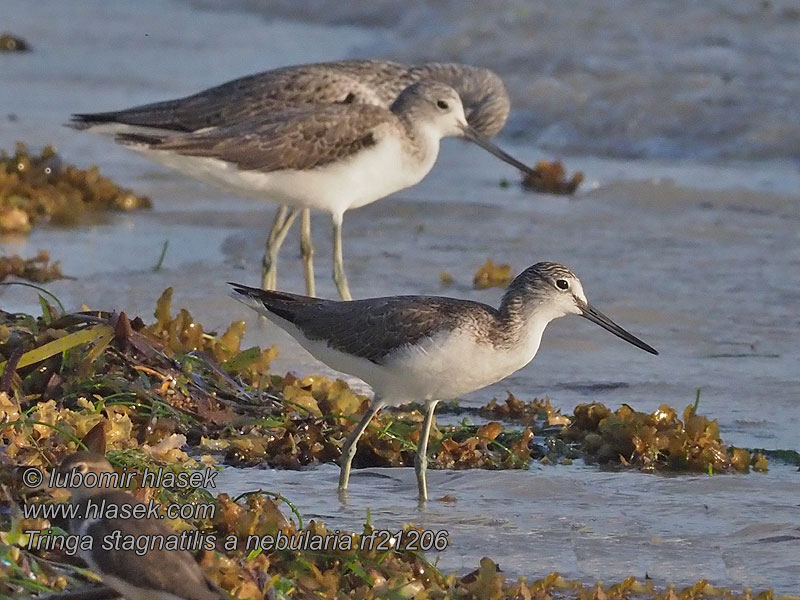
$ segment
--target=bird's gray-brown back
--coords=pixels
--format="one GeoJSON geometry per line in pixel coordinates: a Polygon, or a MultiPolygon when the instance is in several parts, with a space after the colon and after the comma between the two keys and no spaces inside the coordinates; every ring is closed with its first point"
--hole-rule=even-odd
{"type": "Polygon", "coordinates": [[[105,122],[121,123],[136,126],[189,132],[209,127],[227,126],[294,105],[306,104],[355,103],[372,104],[389,107],[401,91],[411,84],[426,78],[448,84],[458,92],[465,106],[468,122],[485,135],[492,136],[502,128],[508,115],[509,101],[504,85],[496,74],[485,68],[449,63],[430,63],[414,66],[389,61],[371,60],[348,60],[286,67],[242,77],[183,98],[144,105],[120,111],[74,115],[73,119],[78,128],[105,122]]]}
{"type": "Polygon", "coordinates": [[[380,364],[391,354],[405,346],[418,343],[427,338],[456,329],[471,330],[478,338],[483,337],[494,343],[502,340],[495,335],[502,328],[499,310],[485,304],[456,298],[425,296],[397,296],[350,301],[345,302],[312,298],[281,292],[269,291],[233,284],[235,292],[247,298],[251,306],[261,305],[269,312],[293,324],[310,340],[326,341],[331,348],[380,364]]]}
{"type": "Polygon", "coordinates": [[[234,164],[240,169],[270,172],[287,169],[310,170],[353,155],[378,143],[382,128],[403,128],[402,124],[391,111],[375,105],[314,105],[284,110],[227,127],[198,132],[172,135],[144,134],[121,134],[116,138],[124,143],[144,143],[153,149],[169,151],[188,156],[215,158],[234,164]]]}

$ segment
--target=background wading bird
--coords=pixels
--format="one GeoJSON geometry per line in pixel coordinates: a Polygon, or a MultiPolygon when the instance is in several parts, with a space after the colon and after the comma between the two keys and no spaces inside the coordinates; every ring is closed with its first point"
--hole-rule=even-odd
{"type": "MultiPolygon", "coordinates": [[[[450,63],[427,63],[419,65],[408,65],[384,60],[346,60],[332,62],[290,66],[242,77],[182,98],[144,105],[118,111],[78,114],[73,115],[73,127],[104,133],[169,131],[192,132],[211,127],[229,126],[290,108],[309,104],[356,103],[371,104],[389,108],[403,89],[418,81],[433,80],[448,84],[458,92],[464,106],[468,124],[483,136],[492,137],[502,129],[508,117],[510,103],[503,81],[491,70],[475,66],[450,63]]],[[[277,258],[280,247],[297,215],[301,210],[301,252],[304,264],[307,294],[314,296],[313,251],[309,209],[290,209],[284,205],[278,209],[268,238],[262,265],[262,288],[275,289],[277,281],[277,258]]]]}
{"type": "Polygon", "coordinates": [[[312,208],[330,213],[333,226],[333,277],[342,299],[352,298],[344,271],[341,232],[344,211],[363,206],[419,182],[431,169],[437,157],[441,138],[458,136],[470,140],[520,170],[530,170],[468,126],[459,95],[453,88],[438,82],[426,81],[412,84],[401,93],[390,109],[366,104],[338,104],[289,109],[228,127],[220,127],[194,133],[172,135],[125,133],[118,134],[117,139],[157,161],[207,182],[247,193],[258,190],[261,195],[298,209],[312,208]]]}

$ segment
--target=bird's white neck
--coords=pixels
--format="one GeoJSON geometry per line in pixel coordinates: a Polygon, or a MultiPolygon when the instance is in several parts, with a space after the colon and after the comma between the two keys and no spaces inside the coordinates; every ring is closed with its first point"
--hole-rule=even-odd
{"type": "Polygon", "coordinates": [[[537,298],[525,297],[518,295],[507,295],[503,300],[500,309],[500,323],[506,337],[506,344],[525,359],[525,364],[532,360],[539,348],[544,331],[549,323],[556,318],[563,316],[562,312],[556,309],[546,302],[541,302],[537,298]]]}
{"type": "Polygon", "coordinates": [[[411,121],[407,121],[406,126],[409,132],[409,146],[407,155],[409,161],[413,164],[407,165],[412,169],[420,173],[420,180],[431,170],[437,158],[440,146],[441,133],[434,125],[427,123],[418,123],[411,121]]]}

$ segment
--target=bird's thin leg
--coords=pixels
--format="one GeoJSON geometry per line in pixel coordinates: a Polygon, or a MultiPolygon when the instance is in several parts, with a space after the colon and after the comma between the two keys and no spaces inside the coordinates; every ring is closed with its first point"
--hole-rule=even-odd
{"type": "Polygon", "coordinates": [[[310,209],[306,208],[302,210],[301,219],[301,254],[303,261],[307,296],[316,297],[315,288],[315,282],[313,262],[314,249],[311,234],[311,218],[310,209]]]}
{"type": "Polygon", "coordinates": [[[339,481],[339,490],[347,490],[352,462],[356,452],[358,440],[366,429],[374,416],[383,406],[384,403],[375,398],[359,423],[348,438],[342,451],[341,461],[340,465],[341,469],[339,481]]]}
{"type": "Polygon", "coordinates": [[[417,479],[419,494],[419,500],[424,503],[428,498],[426,480],[427,458],[427,448],[430,432],[434,419],[434,413],[437,401],[429,402],[427,409],[420,436],[415,457],[415,470],[417,479]]]}
{"type": "Polygon", "coordinates": [[[344,300],[352,300],[346,276],[344,271],[342,245],[342,215],[333,215],[332,219],[333,225],[333,258],[334,262],[333,269],[333,277],[341,298],[344,300]]]}
{"type": "Polygon", "coordinates": [[[273,222],[266,241],[265,251],[262,261],[262,289],[274,289],[276,283],[277,271],[277,262],[271,259],[273,246],[278,233],[285,221],[286,216],[288,212],[288,206],[281,205],[277,208],[273,222]]]}
{"type": "Polygon", "coordinates": [[[262,262],[262,289],[274,289],[277,282],[277,275],[276,271],[278,254],[281,247],[291,226],[299,213],[300,209],[291,209],[291,211],[286,207],[282,206],[279,210],[274,222],[267,241],[265,253],[262,262]],[[284,219],[279,219],[281,213],[289,210],[288,215],[284,215],[284,219]]]}

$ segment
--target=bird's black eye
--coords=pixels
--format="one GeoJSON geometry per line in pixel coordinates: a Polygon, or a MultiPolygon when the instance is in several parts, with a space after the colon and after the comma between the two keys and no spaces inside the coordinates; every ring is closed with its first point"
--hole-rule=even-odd
{"type": "Polygon", "coordinates": [[[569,289],[569,283],[567,280],[563,279],[557,279],[555,283],[557,288],[561,290],[565,290],[569,289]]]}
{"type": "Polygon", "coordinates": [[[442,100],[438,100],[437,103],[438,108],[445,110],[449,108],[449,104],[446,101],[442,100]]]}

